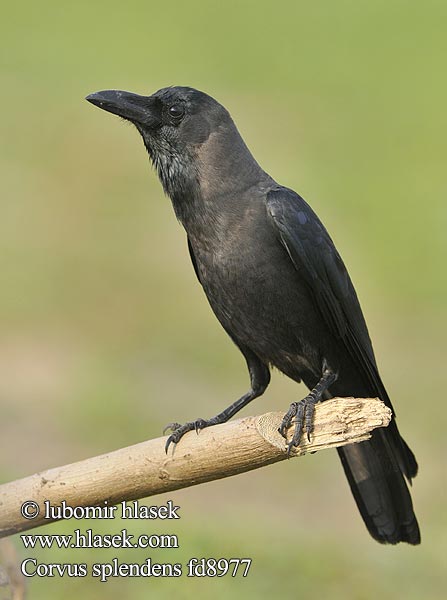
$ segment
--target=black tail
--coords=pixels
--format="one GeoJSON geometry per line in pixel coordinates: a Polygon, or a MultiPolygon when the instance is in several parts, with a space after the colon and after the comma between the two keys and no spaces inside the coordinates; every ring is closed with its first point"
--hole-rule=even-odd
{"type": "Polygon", "coordinates": [[[410,494],[404,476],[410,481],[417,474],[417,465],[414,455],[399,434],[394,419],[387,428],[375,430],[368,441],[339,448],[338,452],[351,489],[363,519],[372,537],[381,543],[395,544],[399,542],[407,542],[415,545],[420,543],[420,534],[418,524],[414,513],[410,494]]]}
{"type": "MultiPolygon", "coordinates": [[[[399,542],[405,542],[415,545],[420,543],[420,533],[411,498],[405,478],[411,483],[411,479],[417,475],[418,466],[414,455],[399,433],[395,419],[395,413],[389,397],[381,380],[370,343],[366,347],[359,345],[355,336],[348,337],[348,349],[352,359],[357,363],[357,373],[361,375],[361,381],[355,379],[348,384],[344,381],[337,381],[331,392],[340,396],[353,395],[360,397],[379,397],[392,411],[392,419],[388,427],[374,430],[370,440],[357,444],[345,446],[337,449],[352,492],[364,521],[372,537],[381,543],[395,544],[399,542]]],[[[369,342],[367,332],[364,341],[369,342]]]]}

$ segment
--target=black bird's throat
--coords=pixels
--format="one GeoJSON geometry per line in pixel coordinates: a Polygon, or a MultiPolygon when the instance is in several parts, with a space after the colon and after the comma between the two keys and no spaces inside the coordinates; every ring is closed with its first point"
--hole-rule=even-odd
{"type": "Polygon", "coordinates": [[[195,162],[188,151],[183,152],[179,152],[174,149],[163,139],[150,138],[142,132],[143,136],[143,140],[151,161],[162,184],[165,194],[171,199],[175,213],[178,219],[186,226],[187,214],[191,211],[199,209],[197,205],[200,194],[200,185],[197,171],[195,167],[195,162]]]}

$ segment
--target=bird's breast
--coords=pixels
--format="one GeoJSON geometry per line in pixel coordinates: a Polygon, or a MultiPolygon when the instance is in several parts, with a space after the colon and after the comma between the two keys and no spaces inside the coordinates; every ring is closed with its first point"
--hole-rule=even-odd
{"type": "Polygon", "coordinates": [[[302,282],[287,253],[276,237],[273,229],[267,219],[262,220],[262,215],[252,215],[247,221],[240,219],[222,234],[200,238],[189,236],[194,255],[200,280],[212,308],[222,325],[235,338],[249,347],[265,360],[278,366],[284,371],[289,362],[297,364],[300,360],[307,361],[307,357],[315,354],[315,349],[308,348],[306,331],[312,326],[313,303],[306,285],[302,282]]]}

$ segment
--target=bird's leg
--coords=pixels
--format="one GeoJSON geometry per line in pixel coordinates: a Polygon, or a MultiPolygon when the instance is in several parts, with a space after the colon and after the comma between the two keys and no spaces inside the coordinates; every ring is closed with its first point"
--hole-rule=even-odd
{"type": "Polygon", "coordinates": [[[246,348],[241,348],[246,358],[251,380],[251,389],[239,399],[217,415],[209,419],[199,419],[182,425],[178,423],[169,423],[162,432],[165,433],[169,428],[172,432],[166,442],[165,449],[166,453],[171,443],[177,444],[186,432],[194,430],[198,433],[200,430],[210,426],[226,422],[251,401],[263,394],[269,383],[270,379],[270,373],[268,368],[246,348]]]}
{"type": "Polygon", "coordinates": [[[278,431],[286,439],[286,433],[294,418],[294,433],[292,438],[288,445],[287,451],[289,455],[293,447],[298,447],[300,440],[304,424],[309,442],[313,427],[313,416],[315,408],[315,404],[321,401],[324,393],[337,379],[337,374],[325,365],[320,380],[305,398],[298,402],[293,402],[284,417],[278,431]]]}
{"type": "Polygon", "coordinates": [[[198,433],[200,430],[210,426],[226,422],[251,401],[260,395],[251,390],[216,416],[209,419],[198,419],[184,424],[174,423],[168,424],[163,431],[164,434],[169,428],[172,432],[167,441],[165,447],[166,453],[171,443],[177,444],[186,432],[194,430],[198,433]]]}

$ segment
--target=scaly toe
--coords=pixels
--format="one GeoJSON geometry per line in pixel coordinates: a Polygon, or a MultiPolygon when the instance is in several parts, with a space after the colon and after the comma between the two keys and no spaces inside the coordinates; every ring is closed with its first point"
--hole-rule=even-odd
{"type": "Polygon", "coordinates": [[[287,435],[285,434],[290,427],[292,423],[292,419],[296,416],[298,409],[298,403],[295,402],[290,405],[288,412],[284,416],[280,426],[277,431],[286,439],[287,435]]]}
{"type": "Polygon", "coordinates": [[[173,432],[180,428],[181,426],[182,425],[176,422],[172,422],[168,424],[167,424],[163,430],[163,435],[165,435],[168,430],[171,430],[173,432]]]}

